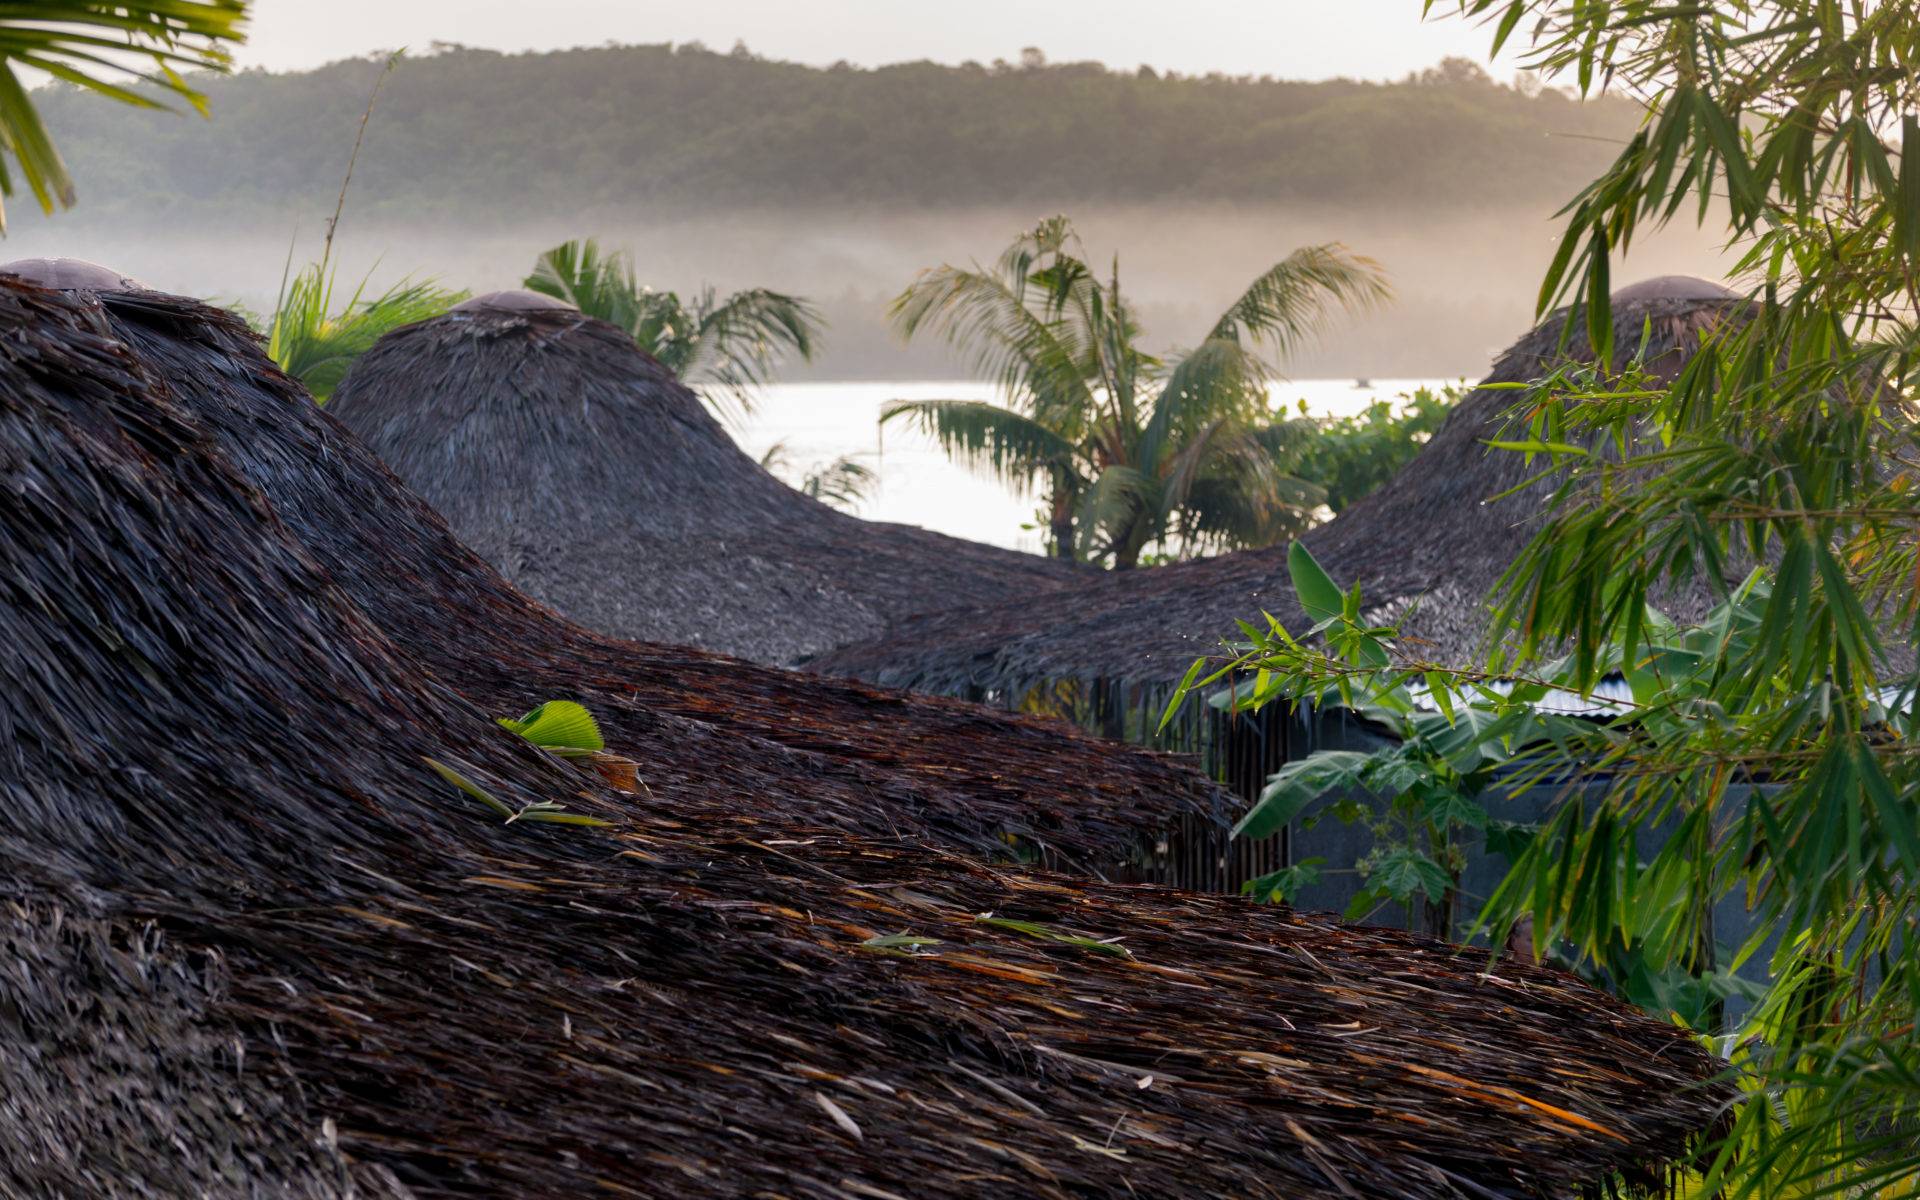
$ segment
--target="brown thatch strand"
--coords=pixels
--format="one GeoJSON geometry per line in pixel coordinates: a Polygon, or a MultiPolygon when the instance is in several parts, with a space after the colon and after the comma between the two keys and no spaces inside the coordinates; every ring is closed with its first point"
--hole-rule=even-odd
{"type": "Polygon", "coordinates": [[[1068,726],[751,664],[694,649],[624,642],[588,632],[526,598],[451,534],[444,521],[264,358],[252,333],[230,315],[191,300],[147,292],[99,295],[109,327],[155,370],[357,603],[464,696],[489,712],[514,715],[547,698],[570,698],[589,705],[616,739],[694,764],[713,760],[718,743],[738,743],[739,787],[802,820],[853,830],[928,838],[972,849],[1002,848],[1009,836],[1046,851],[1051,861],[1102,872],[1130,860],[1141,841],[1186,814],[1218,824],[1230,816],[1233,802],[1205,779],[1171,758],[1086,737],[1068,726]],[[841,781],[842,788],[803,799],[781,796],[775,780],[746,766],[764,758],[841,781]]]}
{"type": "MultiPolygon", "coordinates": [[[[389,628],[342,580],[364,568],[330,559],[313,490],[261,491],[261,473],[326,466],[258,451],[243,470],[210,422],[93,300],[0,281],[0,1039],[0,1195],[28,1197],[680,1197],[1563,1196],[1613,1171],[1653,1178],[1720,1106],[1713,1062],[1678,1033],[1557,972],[1473,957],[1415,937],[1206,897],[991,868],[948,852],[813,824],[803,814],[838,811],[862,786],[821,759],[746,737],[681,742],[690,722],[621,725],[613,747],[642,760],[652,791],[628,797],[525,744],[444,679],[454,642],[487,640],[474,609],[408,574],[389,581],[443,608],[440,627],[389,628]],[[616,822],[610,830],[503,823],[423,767],[422,754],[452,763],[511,806],[551,799],[616,822]]],[[[290,391],[258,358],[206,344],[186,385],[224,374],[236,399],[290,391]]],[[[143,320],[237,334],[186,305],[156,300],[143,320]]],[[[280,440],[283,416],[261,402],[254,444],[280,440]]]]}
{"type": "MultiPolygon", "coordinates": [[[[878,638],[828,653],[809,664],[813,669],[929,692],[959,694],[989,691],[1015,696],[1046,681],[1097,679],[1164,695],[1198,656],[1218,654],[1225,640],[1239,638],[1236,622],[1272,613],[1296,633],[1310,625],[1295,600],[1282,546],[1147,570],[1113,572],[1019,603],[967,608],[911,619],[878,638]]],[[[1360,584],[1373,621],[1400,624],[1409,644],[1435,659],[1466,662],[1483,646],[1489,591],[1527,542],[1551,485],[1544,483],[1489,504],[1536,472],[1521,455],[1488,449],[1518,394],[1491,385],[1532,382],[1566,361],[1592,361],[1583,321],[1564,345],[1565,311],[1553,315],[1501,355],[1481,386],[1465,397],[1417,457],[1392,480],[1302,540],[1342,587],[1360,584]]],[[[1721,285],[1684,277],[1663,277],[1624,288],[1613,297],[1617,355],[1623,365],[1649,330],[1645,361],[1651,370],[1676,373],[1702,332],[1744,303],[1721,285]]],[[[1676,615],[1695,615],[1712,601],[1704,586],[1692,595],[1667,598],[1676,615]]]]}
{"type": "Polygon", "coordinates": [[[414,489],[444,514],[456,533],[518,586],[592,628],[626,637],[699,646],[781,666],[880,631],[914,613],[1032,595],[1059,587],[1079,573],[1060,561],[967,542],[913,527],[867,522],[838,512],[780,483],[742,452],[696,397],[620,331],[569,309],[533,309],[511,293],[480,298],[452,314],[391,333],[354,365],[328,406],[414,489]]]}

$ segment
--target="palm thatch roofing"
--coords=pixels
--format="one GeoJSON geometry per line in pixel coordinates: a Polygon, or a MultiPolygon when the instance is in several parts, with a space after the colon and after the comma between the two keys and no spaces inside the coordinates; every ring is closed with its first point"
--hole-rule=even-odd
{"type": "MultiPolygon", "coordinates": [[[[1177,759],[1087,736],[1066,725],[754,664],[695,649],[623,641],[584,630],[523,595],[455,537],[444,520],[266,358],[253,334],[230,314],[188,299],[147,291],[118,291],[108,272],[79,279],[116,338],[132,348],[219,442],[220,450],[271,500],[280,518],[353,599],[470,701],[498,715],[515,715],[550,697],[588,704],[613,738],[699,759],[720,743],[734,743],[845,785],[801,799],[783,796],[775,775],[744,773],[734,784],[815,824],[928,839],[973,851],[1009,852],[1008,839],[1054,863],[1106,874],[1127,867],[1143,842],[1183,817],[1215,826],[1230,819],[1235,801],[1177,759]]],[[[45,269],[27,261],[2,268],[39,281],[45,269]]],[[[54,277],[65,287],[76,266],[54,277]]]]}
{"type": "MultiPolygon", "coordinates": [[[[935,693],[1020,695],[1046,681],[1096,680],[1137,689],[1154,710],[1197,657],[1218,653],[1223,641],[1238,636],[1236,622],[1271,613],[1296,632],[1311,624],[1297,604],[1288,574],[1286,546],[1149,569],[1110,573],[1019,603],[958,609],[905,622],[884,636],[825,654],[808,665],[815,670],[935,693]]],[[[1529,539],[1551,481],[1489,503],[1535,474],[1520,455],[1487,448],[1516,401],[1515,392],[1495,387],[1541,379],[1564,361],[1592,361],[1583,320],[1562,345],[1568,313],[1562,309],[1501,354],[1480,386],[1464,398],[1417,456],[1386,484],[1301,540],[1342,587],[1360,584],[1373,621],[1399,624],[1408,639],[1423,642],[1422,654],[1464,662],[1483,646],[1489,592],[1529,539]]],[[[1618,366],[1637,350],[1646,329],[1645,366],[1649,371],[1676,373],[1703,330],[1746,303],[1730,290],[1704,280],[1668,276],[1625,287],[1613,296],[1618,366]]],[[[1711,602],[1702,594],[1672,598],[1675,615],[1691,615],[1711,602]]]]}
{"type": "MultiPolygon", "coordinates": [[[[613,746],[642,759],[652,788],[632,796],[512,735],[443,675],[459,641],[484,639],[471,609],[449,596],[437,628],[389,627],[346,583],[360,567],[330,559],[311,491],[261,489],[262,472],[315,466],[261,450],[243,467],[203,376],[224,371],[234,394],[293,391],[253,354],[203,355],[180,382],[119,331],[176,319],[224,337],[241,331],[181,302],[54,292],[0,279],[0,1079],[0,1194],[28,1197],[774,1196],[804,1198],[1171,1195],[1562,1196],[1613,1173],[1652,1180],[1720,1110],[1715,1062],[1678,1033],[1553,970],[1465,957],[1424,939],[1209,897],[999,869],[928,846],[813,823],[863,787],[819,760],[745,737],[680,741],[683,725],[614,730],[613,746]],[[452,764],[507,805],[560,800],[608,828],[504,823],[424,767],[423,754],[452,764]]],[[[255,443],[283,437],[282,415],[261,406],[255,443]]]]}
{"type": "Polygon", "coordinates": [[[694,394],[616,328],[532,293],[496,293],[469,301],[444,317],[393,332],[357,362],[330,402],[330,410],[448,519],[457,534],[522,589],[590,627],[625,637],[700,646],[780,666],[870,636],[915,613],[1034,594],[1060,586],[1079,573],[1069,564],[898,525],[861,521],[787,487],[742,452],[694,394]]]}

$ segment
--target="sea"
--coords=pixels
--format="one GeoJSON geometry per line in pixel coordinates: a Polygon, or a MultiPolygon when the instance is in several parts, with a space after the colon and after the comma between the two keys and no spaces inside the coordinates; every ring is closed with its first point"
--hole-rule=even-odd
{"type": "MultiPolygon", "coordinates": [[[[881,428],[878,418],[884,405],[893,400],[1000,400],[993,385],[976,381],[854,382],[789,383],[766,386],[757,393],[753,414],[725,419],[738,445],[756,459],[778,442],[787,466],[775,472],[794,483],[808,470],[852,454],[878,476],[865,501],[850,510],[863,518],[916,525],[966,539],[1033,552],[1042,550],[1042,533],[1036,526],[1037,495],[1023,495],[948,459],[932,437],[901,418],[881,428]]],[[[1316,379],[1279,382],[1271,389],[1276,410],[1317,416],[1341,416],[1360,411],[1375,400],[1393,400],[1423,386],[1438,387],[1450,381],[1413,379],[1316,379]]]]}

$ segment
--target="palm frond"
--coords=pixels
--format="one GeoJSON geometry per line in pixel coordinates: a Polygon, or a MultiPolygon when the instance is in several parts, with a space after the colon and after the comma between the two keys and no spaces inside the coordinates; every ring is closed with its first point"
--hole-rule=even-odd
{"type": "Polygon", "coordinates": [[[1221,417],[1196,432],[1163,464],[1155,464],[1151,468],[1158,479],[1161,496],[1160,515],[1164,517],[1183,505],[1195,481],[1219,455],[1220,447],[1216,440],[1231,440],[1231,434],[1221,437],[1227,421],[1221,417]]]}
{"type": "Polygon", "coordinates": [[[772,474],[783,475],[792,468],[793,462],[786,438],[780,439],[771,444],[761,455],[757,462],[760,467],[772,474]]]}
{"type": "Polygon", "coordinates": [[[1072,323],[1048,319],[1030,305],[1023,281],[1004,279],[982,271],[943,266],[925,272],[894,301],[890,311],[896,328],[906,338],[931,328],[966,356],[970,368],[988,379],[1021,406],[1051,424],[1072,420],[1094,408],[1087,372],[1089,349],[1082,331],[1072,323]]]}
{"type": "Polygon", "coordinates": [[[1132,466],[1117,464],[1105,468],[1082,495],[1076,522],[1079,532],[1079,556],[1087,562],[1111,555],[1118,565],[1129,565],[1141,547],[1158,535],[1158,528],[1147,515],[1160,509],[1157,481],[1132,466]]]}
{"type": "MultiPolygon", "coordinates": [[[[149,0],[139,3],[100,3],[93,0],[37,0],[31,5],[10,5],[0,16],[0,194],[13,195],[17,183],[5,160],[10,157],[18,165],[20,177],[45,213],[75,203],[76,187],[31,98],[16,73],[17,65],[40,70],[68,83],[137,107],[166,107],[152,92],[177,97],[204,114],[205,98],[190,85],[177,68],[225,71],[230,65],[229,45],[243,40],[246,0],[149,0]],[[144,70],[129,58],[149,64],[144,70]]],[[[4,231],[4,207],[0,205],[0,231],[4,231]]]]}
{"type": "Polygon", "coordinates": [[[1015,293],[1024,294],[1027,279],[1038,263],[1058,258],[1066,253],[1070,247],[1078,248],[1079,239],[1069,219],[1063,215],[1054,215],[1037,223],[1035,227],[1016,238],[1002,254],[997,265],[1003,277],[1009,280],[1015,293]]]}
{"type": "Polygon", "coordinates": [[[1209,475],[1196,480],[1174,522],[1182,553],[1189,555],[1277,545],[1298,536],[1314,525],[1318,506],[1309,502],[1314,494],[1310,485],[1303,485],[1294,502],[1278,506],[1261,502],[1247,489],[1226,475],[1209,475]]]}
{"type": "Polygon", "coordinates": [[[844,510],[854,510],[866,500],[879,483],[878,473],[863,462],[860,455],[843,455],[830,463],[806,472],[798,490],[814,499],[844,510]]]}
{"type": "Polygon", "coordinates": [[[594,238],[571,240],[544,252],[536,259],[534,270],[522,281],[525,288],[570,303],[585,314],[608,322],[634,335],[642,308],[642,291],[623,255],[604,253],[594,238]]]}
{"type": "Polygon", "coordinates": [[[1299,437],[1312,428],[1310,421],[1250,428],[1237,422],[1221,419],[1186,441],[1164,466],[1160,482],[1160,521],[1178,532],[1183,553],[1267,546],[1305,532],[1320,514],[1326,494],[1323,488],[1285,472],[1269,445],[1299,437]]]}
{"type": "Polygon", "coordinates": [[[1265,457],[1277,463],[1288,463],[1302,451],[1316,444],[1322,433],[1322,423],[1310,417],[1295,417],[1260,424],[1249,430],[1246,435],[1265,457]]]}
{"type": "Polygon", "coordinates": [[[770,473],[787,480],[799,491],[812,498],[844,510],[855,509],[866,500],[879,483],[879,474],[863,461],[867,456],[860,454],[843,455],[829,463],[817,464],[801,472],[798,483],[792,483],[795,462],[786,440],[782,439],[769,446],[759,458],[759,465],[770,473]]]}
{"type": "Polygon", "coordinates": [[[817,309],[803,298],[767,289],[750,289],[721,298],[709,287],[688,307],[677,293],[644,288],[626,254],[604,252],[593,238],[568,241],[541,254],[522,286],[575,305],[584,313],[618,326],[680,380],[696,387],[716,414],[729,419],[752,411],[752,392],[770,380],[777,363],[790,354],[809,362],[820,346],[826,323],[817,309]]]}
{"type": "Polygon", "coordinates": [[[789,354],[811,362],[824,334],[825,322],[818,309],[801,297],[762,288],[747,289],[719,299],[709,287],[689,313],[691,327],[682,334],[687,348],[675,371],[689,384],[702,384],[711,404],[715,388],[741,413],[752,412],[753,391],[770,380],[777,364],[789,354]]]}
{"type": "Polygon", "coordinates": [[[1146,468],[1156,470],[1168,447],[1212,423],[1228,418],[1250,423],[1266,418],[1268,369],[1256,352],[1237,340],[1211,338],[1179,357],[1166,378],[1140,441],[1139,460],[1146,468]]]}
{"type": "Polygon", "coordinates": [[[1323,329],[1334,308],[1353,313],[1369,311],[1392,297],[1381,266],[1367,257],[1354,255],[1336,242],[1299,248],[1255,279],[1235,302],[1224,311],[1207,335],[1205,341],[1270,342],[1284,358],[1323,329]]]}
{"type": "Polygon", "coordinates": [[[1037,475],[1050,467],[1075,472],[1078,451],[1075,443],[1036,419],[1004,407],[976,400],[891,401],[882,408],[881,423],[903,420],[933,434],[946,454],[991,477],[1009,484],[1023,495],[1032,487],[1037,475]]]}

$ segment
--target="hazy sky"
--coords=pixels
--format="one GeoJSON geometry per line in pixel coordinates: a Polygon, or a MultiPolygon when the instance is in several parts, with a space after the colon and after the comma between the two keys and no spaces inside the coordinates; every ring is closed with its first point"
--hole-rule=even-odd
{"type": "Polygon", "coordinates": [[[1418,0],[985,0],[674,0],[262,0],[257,0],[251,42],[239,54],[240,64],[284,71],[403,45],[422,51],[435,39],[503,50],[548,49],[582,45],[700,41],[724,51],[738,39],[763,56],[824,65],[843,58],[862,66],[924,58],[947,62],[1017,59],[1022,46],[1038,46],[1053,61],[1093,59],[1127,69],[1142,63],[1193,73],[1216,71],[1306,79],[1333,77],[1396,78],[1455,54],[1484,59],[1489,33],[1455,17],[1422,23],[1418,0]]]}

